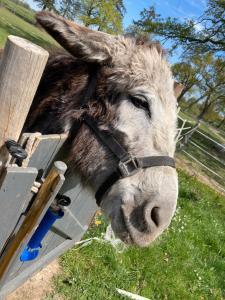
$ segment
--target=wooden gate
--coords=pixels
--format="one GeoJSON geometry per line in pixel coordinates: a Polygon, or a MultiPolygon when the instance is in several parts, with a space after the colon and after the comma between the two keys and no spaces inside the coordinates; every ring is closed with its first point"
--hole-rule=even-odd
{"type": "Polygon", "coordinates": [[[23,39],[11,36],[7,42],[0,68],[0,157],[1,161],[0,166],[0,299],[20,285],[34,273],[41,269],[81,239],[88,227],[97,207],[93,198],[92,190],[88,187],[84,188],[78,174],[67,171],[67,167],[60,159],[62,155],[67,136],[65,134],[59,135],[24,134],[20,136],[24,123],[47,60],[48,54],[45,50],[23,39]],[[21,255],[34,234],[40,226],[39,225],[57,197],[65,198],[70,200],[70,206],[61,207],[64,215],[55,221],[41,242],[41,248],[38,246],[38,256],[32,260],[23,260],[21,255]],[[10,156],[5,146],[5,139],[19,140],[19,144],[28,151],[28,156],[22,163],[10,156]]]}

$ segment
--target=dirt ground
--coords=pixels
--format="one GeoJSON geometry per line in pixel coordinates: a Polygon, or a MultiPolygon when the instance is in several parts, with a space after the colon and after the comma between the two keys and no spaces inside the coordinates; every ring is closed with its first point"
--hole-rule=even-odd
{"type": "Polygon", "coordinates": [[[225,194],[224,190],[216,181],[205,174],[204,174],[197,169],[195,169],[192,165],[190,161],[183,159],[185,158],[179,159],[181,158],[176,157],[176,166],[181,169],[185,170],[189,175],[194,176],[200,181],[218,192],[224,196],[225,196],[225,194]]]}
{"type": "MultiPolygon", "coordinates": [[[[5,300],[44,300],[47,294],[51,293],[53,289],[53,284],[52,282],[53,276],[60,272],[60,268],[59,264],[57,260],[55,260],[45,268],[40,271],[39,273],[35,274],[32,278],[27,281],[20,287],[15,291],[5,298],[5,300]]],[[[64,300],[59,296],[54,296],[53,300],[64,300]]]]}

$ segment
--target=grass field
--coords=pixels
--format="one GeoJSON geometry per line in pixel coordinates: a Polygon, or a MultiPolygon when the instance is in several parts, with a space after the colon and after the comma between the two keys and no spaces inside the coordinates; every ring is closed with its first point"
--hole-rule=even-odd
{"type": "MultiPolygon", "coordinates": [[[[55,278],[55,292],[45,299],[55,299],[57,293],[68,299],[90,300],[95,299],[106,300],[128,299],[117,294],[115,289],[120,288],[152,299],[185,300],[207,300],[220,300],[225,299],[225,224],[224,220],[225,210],[225,199],[209,188],[181,171],[179,173],[180,189],[177,213],[168,231],[157,241],[151,247],[142,249],[134,247],[130,247],[122,253],[118,253],[111,245],[95,241],[90,245],[80,249],[73,248],[60,258],[63,273],[55,278]]],[[[96,236],[100,237],[106,228],[106,220],[101,216],[97,216],[101,224],[92,226],[84,238],[96,236]]]]}
{"type": "Polygon", "coordinates": [[[29,9],[26,8],[18,4],[13,1],[7,0],[0,0],[0,5],[6,8],[10,11],[24,20],[32,24],[35,24],[35,13],[33,10],[29,9]]]}
{"type": "MultiPolygon", "coordinates": [[[[57,44],[49,35],[32,24],[27,22],[24,18],[18,17],[19,13],[16,14],[16,15],[4,7],[0,7],[0,48],[3,48],[5,44],[8,35],[13,34],[11,35],[16,35],[27,39],[43,47],[48,49],[56,46],[57,44]]],[[[29,17],[29,14],[32,14],[32,11],[27,10],[28,12],[27,17],[29,17]]],[[[22,7],[21,8],[24,14],[25,14],[26,9],[22,7]]],[[[15,5],[15,10],[18,12],[17,8],[15,5]]],[[[8,0],[7,0],[7,3],[12,3],[8,0]]],[[[20,8],[19,4],[18,7],[20,8]]],[[[33,15],[34,17],[34,12],[33,15]]]]}

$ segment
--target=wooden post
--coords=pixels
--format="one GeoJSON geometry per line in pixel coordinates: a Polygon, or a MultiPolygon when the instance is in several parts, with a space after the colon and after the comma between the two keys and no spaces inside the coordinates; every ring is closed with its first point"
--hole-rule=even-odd
{"type": "Polygon", "coordinates": [[[7,139],[12,139],[17,141],[19,137],[23,127],[33,99],[48,58],[48,52],[40,47],[22,38],[15,36],[9,36],[2,57],[0,68],[0,159],[4,164],[7,159],[4,144],[7,139]]]}

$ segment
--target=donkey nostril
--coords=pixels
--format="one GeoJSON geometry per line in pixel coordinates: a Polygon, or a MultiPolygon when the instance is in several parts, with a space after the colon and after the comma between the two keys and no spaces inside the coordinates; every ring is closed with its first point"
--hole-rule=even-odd
{"type": "MultiPolygon", "coordinates": [[[[141,205],[134,208],[131,213],[130,213],[128,218],[131,225],[140,232],[149,233],[154,231],[157,226],[158,228],[161,224],[160,216],[159,212],[160,208],[158,207],[152,207],[152,203],[148,204],[145,203],[141,205]]],[[[123,211],[124,213],[125,208],[124,206],[123,211]]]]}
{"type": "Polygon", "coordinates": [[[153,222],[154,222],[157,227],[158,227],[160,222],[159,211],[159,207],[153,207],[151,211],[151,218],[153,222]]]}

